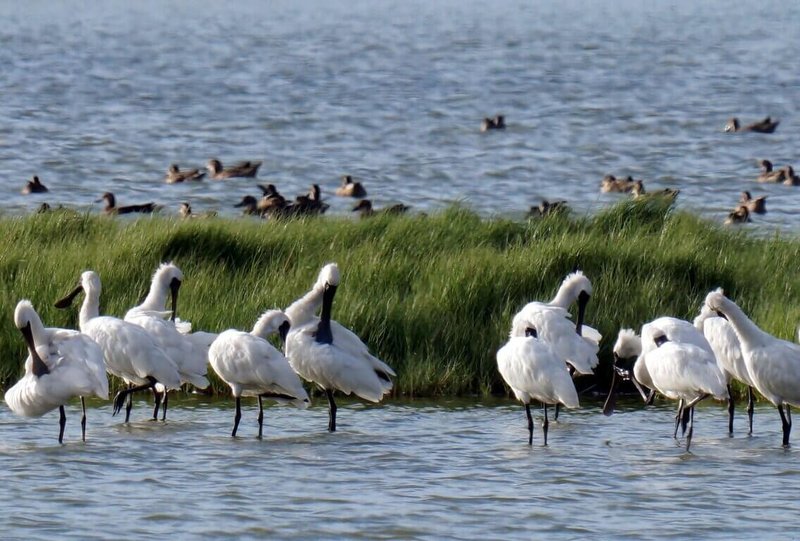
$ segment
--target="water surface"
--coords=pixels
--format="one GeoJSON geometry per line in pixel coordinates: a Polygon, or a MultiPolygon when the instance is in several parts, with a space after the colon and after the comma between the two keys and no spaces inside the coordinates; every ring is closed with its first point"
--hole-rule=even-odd
{"type": "Polygon", "coordinates": [[[323,398],[307,410],[273,407],[266,410],[266,434],[258,441],[254,400],[245,400],[238,439],[230,438],[234,405],[228,400],[175,396],[166,423],[146,421],[151,405],[137,400],[129,426],[110,414],[110,403],[96,402],[88,413],[88,442],[80,443],[79,405],[69,405],[65,446],[57,445],[58,412],[33,421],[15,417],[4,405],[0,410],[0,530],[5,538],[44,539],[177,538],[408,539],[787,539],[800,527],[796,489],[800,480],[797,449],[781,449],[780,421],[776,409],[762,404],[756,409],[754,437],[745,435],[746,419],[740,412],[733,439],[727,436],[727,413],[721,404],[698,408],[691,454],[672,438],[673,404],[665,403],[644,410],[639,404],[622,404],[622,411],[609,418],[600,413],[601,404],[584,399],[582,409],[563,413],[559,422],[550,424],[549,447],[542,447],[539,411],[533,448],[528,446],[524,409],[510,400],[482,401],[391,402],[377,407],[342,401],[337,434],[326,433],[327,413],[323,398]]]}
{"type": "Polygon", "coordinates": [[[461,200],[482,213],[518,217],[542,198],[568,200],[579,214],[605,207],[622,196],[599,193],[599,180],[607,173],[644,178],[649,189],[681,188],[680,205],[721,221],[745,189],[769,196],[767,216],[758,216],[751,229],[794,232],[800,224],[800,190],[756,183],[758,158],[797,165],[800,85],[796,44],[800,42],[800,3],[778,0],[733,2],[676,0],[652,3],[629,0],[530,2],[525,0],[349,1],[110,1],[99,4],[69,1],[0,2],[0,64],[0,173],[1,207],[12,213],[29,212],[44,200],[99,210],[94,200],[107,189],[117,193],[120,204],[158,201],[174,214],[180,201],[189,201],[197,211],[213,208],[234,216],[233,203],[258,191],[251,180],[167,186],[161,180],[169,163],[201,168],[211,156],[224,161],[265,160],[258,179],[273,182],[290,198],[318,182],[336,214],[347,214],[353,202],[331,196],[341,174],[349,173],[364,182],[377,207],[398,200],[424,212],[461,200]],[[770,115],[783,121],[775,135],[721,133],[727,117],[737,115],[746,123],[770,115]],[[23,181],[37,173],[53,192],[45,196],[18,196],[23,181]],[[481,118],[504,112],[509,128],[503,132],[479,134],[481,118]]]}

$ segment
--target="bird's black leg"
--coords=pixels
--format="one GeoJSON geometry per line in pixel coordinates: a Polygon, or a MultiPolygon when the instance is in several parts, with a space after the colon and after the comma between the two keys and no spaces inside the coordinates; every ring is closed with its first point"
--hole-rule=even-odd
{"type": "Polygon", "coordinates": [[[65,410],[63,404],[59,408],[60,416],[59,423],[60,427],[59,438],[59,444],[63,444],[63,436],[65,428],[66,420],[65,410]]]}
{"type": "Polygon", "coordinates": [[[677,439],[677,436],[679,425],[683,416],[684,403],[683,399],[679,399],[677,412],[676,414],[675,421],[674,438],[677,439]]]}
{"type": "MultiPolygon", "coordinates": [[[[125,423],[128,423],[129,421],[130,414],[132,409],[132,394],[129,393],[127,396],[126,410],[126,414],[125,423]]],[[[132,383],[127,386],[128,389],[132,388],[132,383]]]]}
{"type": "Polygon", "coordinates": [[[235,411],[234,424],[231,436],[235,438],[237,431],[241,417],[241,398],[237,396],[235,399],[235,411]]]}
{"type": "Polygon", "coordinates": [[[82,410],[81,424],[82,432],[82,441],[85,442],[86,422],[86,415],[85,400],[83,396],[81,396],[80,399],[82,410]]]}
{"type": "Polygon", "coordinates": [[[168,391],[169,390],[165,389],[163,398],[162,409],[162,421],[165,421],[166,417],[168,402],[168,391]]]}
{"type": "Polygon", "coordinates": [[[336,431],[336,415],[337,407],[335,403],[332,390],[325,389],[326,394],[329,404],[329,424],[328,429],[331,433],[336,431]]]}
{"type": "Polygon", "coordinates": [[[690,447],[691,441],[693,434],[693,424],[694,406],[689,407],[691,408],[687,408],[689,412],[688,431],[686,438],[686,451],[688,452],[690,447]]]}
{"type": "Polygon", "coordinates": [[[528,423],[529,437],[529,445],[532,445],[532,441],[533,431],[534,425],[530,409],[530,406],[527,402],[525,405],[527,419],[528,423]]]}
{"type": "Polygon", "coordinates": [[[131,398],[132,393],[146,389],[154,389],[157,382],[152,376],[147,376],[148,383],[135,387],[129,387],[126,389],[118,392],[113,401],[113,408],[112,415],[116,415],[121,409],[127,397],[126,422],[128,422],[131,406],[132,405],[131,398]]]}
{"type": "Polygon", "coordinates": [[[258,408],[259,406],[258,422],[259,426],[258,437],[260,439],[262,438],[263,428],[263,403],[262,398],[259,394],[258,399],[258,408]]]}
{"type": "Polygon", "coordinates": [[[785,413],[782,404],[778,406],[778,410],[780,414],[782,422],[783,434],[783,446],[787,448],[790,446],[789,441],[790,434],[792,426],[790,407],[787,403],[785,413]]]}
{"type": "Polygon", "coordinates": [[[753,389],[750,385],[748,388],[748,405],[747,410],[749,421],[749,430],[748,434],[752,436],[753,428],[754,401],[754,394],[753,389]]]}
{"type": "Polygon", "coordinates": [[[690,420],[690,416],[691,412],[690,412],[688,407],[684,403],[681,422],[682,432],[682,436],[686,434],[687,427],[690,420]]]}
{"type": "Polygon", "coordinates": [[[560,410],[560,403],[557,403],[555,407],[554,421],[558,422],[558,418],[560,410]]]}
{"type": "Polygon", "coordinates": [[[160,407],[162,399],[162,394],[157,391],[155,387],[153,387],[154,403],[153,420],[156,421],[158,420],[158,414],[160,407]]]}
{"type": "Polygon", "coordinates": [[[549,423],[547,413],[547,404],[543,402],[544,418],[542,426],[544,437],[544,446],[547,446],[547,439],[548,429],[549,423]]]}
{"type": "Polygon", "coordinates": [[[730,384],[727,385],[728,395],[728,404],[729,424],[728,422],[729,428],[729,435],[733,436],[734,408],[735,403],[734,398],[730,384]]]}

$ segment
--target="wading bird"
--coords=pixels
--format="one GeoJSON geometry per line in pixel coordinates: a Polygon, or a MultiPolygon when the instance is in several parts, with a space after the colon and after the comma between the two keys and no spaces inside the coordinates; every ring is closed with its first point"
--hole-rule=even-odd
{"type": "Polygon", "coordinates": [[[85,441],[86,413],[84,397],[94,395],[104,400],[108,400],[108,382],[101,349],[91,338],[76,331],[57,328],[45,328],[29,300],[22,300],[17,304],[14,314],[15,325],[21,332],[28,348],[29,355],[25,362],[25,375],[5,393],[5,401],[14,413],[27,417],[38,417],[58,407],[60,414],[60,428],[58,440],[62,444],[66,420],[64,404],[75,396],[79,396],[82,410],[81,424],[82,441],[85,441]]]}
{"type": "MultiPolygon", "coordinates": [[[[83,291],[85,296],[79,315],[79,326],[82,333],[87,335],[97,343],[103,352],[107,371],[113,375],[123,378],[128,384],[128,388],[118,392],[114,399],[113,415],[117,415],[127,400],[125,423],[129,421],[132,404],[131,393],[150,388],[155,394],[155,387],[159,382],[168,389],[179,388],[181,381],[176,365],[146,330],[139,326],[114,317],[99,315],[99,302],[101,287],[99,276],[94,271],[84,271],[81,276],[78,286],[65,297],[56,302],[55,306],[60,309],[67,308],[78,294],[83,291]]],[[[157,400],[154,410],[154,418],[159,408],[158,398],[160,395],[156,394],[157,400]]]]}
{"type": "Polygon", "coordinates": [[[230,386],[236,405],[233,430],[231,436],[235,438],[241,417],[241,396],[257,396],[259,409],[258,420],[259,428],[258,437],[261,438],[263,433],[263,397],[282,403],[287,403],[305,409],[309,404],[309,398],[298,376],[293,370],[285,356],[268,342],[266,338],[278,331],[282,341],[286,339],[290,324],[287,316],[280,310],[269,310],[260,317],[250,333],[232,329],[221,332],[208,351],[208,360],[217,375],[230,386]]]}
{"type": "Polygon", "coordinates": [[[367,347],[353,332],[331,319],[332,304],[340,279],[338,265],[332,263],[323,267],[312,289],[286,309],[286,313],[290,320],[291,326],[286,342],[285,350],[291,366],[303,379],[313,382],[324,390],[329,404],[329,431],[336,431],[336,407],[333,394],[337,389],[347,395],[354,393],[360,397],[373,402],[379,402],[392,388],[392,378],[397,374],[386,364],[372,355],[367,347]],[[321,305],[321,313],[318,318],[314,314],[321,305]]]}

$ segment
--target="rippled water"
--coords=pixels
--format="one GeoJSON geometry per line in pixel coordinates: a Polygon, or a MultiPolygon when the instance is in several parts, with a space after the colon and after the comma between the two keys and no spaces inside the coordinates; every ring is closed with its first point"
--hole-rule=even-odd
{"type": "Polygon", "coordinates": [[[787,539],[796,533],[799,524],[796,491],[800,478],[796,449],[782,450],[779,418],[774,408],[763,405],[756,409],[754,437],[745,436],[746,419],[741,411],[734,438],[727,437],[727,411],[719,404],[698,408],[691,454],[671,438],[674,405],[665,403],[646,409],[628,403],[613,417],[603,417],[599,404],[584,400],[583,409],[564,413],[559,423],[550,425],[549,447],[542,447],[540,426],[535,429],[535,446],[528,447],[524,409],[510,401],[393,402],[377,407],[344,401],[339,412],[339,432],[329,435],[324,398],[307,411],[275,407],[265,410],[265,439],[257,441],[254,400],[245,400],[239,438],[230,438],[233,402],[202,397],[173,398],[167,423],[145,421],[152,406],[142,400],[135,403],[130,426],[110,416],[110,403],[95,403],[88,413],[88,442],[80,443],[79,405],[69,406],[64,447],[57,444],[57,411],[32,421],[14,417],[6,407],[0,408],[0,529],[3,538],[52,539],[165,538],[169,536],[235,539],[260,537],[310,539],[370,538],[403,539],[787,539]]]}
{"type": "MultiPolygon", "coordinates": [[[[213,207],[233,216],[233,202],[258,191],[249,180],[168,186],[160,182],[169,163],[202,167],[211,156],[226,161],[264,159],[259,178],[276,183],[286,196],[304,193],[314,181],[329,195],[346,172],[363,181],[377,206],[398,200],[428,211],[460,199],[482,212],[518,216],[542,198],[566,198],[580,213],[597,209],[622,197],[599,193],[599,181],[605,173],[643,177],[648,188],[680,187],[680,204],[720,221],[744,189],[769,195],[768,214],[755,220],[754,229],[795,231],[800,223],[800,190],[756,183],[758,158],[771,158],[778,166],[796,161],[800,86],[796,44],[800,42],[800,3],[781,0],[641,2],[637,0],[535,2],[512,0],[244,1],[108,1],[97,5],[67,0],[60,2],[2,2],[0,36],[0,181],[4,208],[13,213],[34,209],[42,200],[86,207],[105,190],[116,191],[120,204],[155,200],[175,213],[178,201],[189,200],[197,211],[213,207]],[[722,134],[722,125],[733,114],[749,122],[770,114],[783,122],[774,135],[722,134]],[[53,192],[45,196],[18,196],[23,181],[37,173],[53,192]],[[509,128],[503,132],[479,134],[481,118],[504,112],[509,128]]],[[[346,213],[352,202],[330,196],[331,212],[346,213]]]]}

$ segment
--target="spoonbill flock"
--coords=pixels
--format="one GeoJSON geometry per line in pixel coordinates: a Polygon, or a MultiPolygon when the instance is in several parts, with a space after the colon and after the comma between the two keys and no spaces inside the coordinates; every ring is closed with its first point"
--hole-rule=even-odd
{"type": "MultiPolygon", "coordinates": [[[[263,436],[263,399],[307,409],[311,402],[302,380],[313,383],[325,393],[329,410],[328,431],[336,432],[336,391],[377,403],[392,390],[395,371],[372,354],[357,335],[333,319],[333,301],[340,282],[340,269],[334,262],[323,266],[310,290],[284,310],[268,309],[257,318],[252,330],[229,329],[220,333],[192,332],[191,324],[177,317],[178,296],[184,275],[174,263],[164,263],[155,271],[147,297],[122,318],[99,315],[101,285],[98,274],[90,270],[82,273],[76,287],[55,306],[66,310],[79,293],[85,294],[79,313],[79,331],[45,327],[30,301],[20,300],[13,316],[29,351],[22,378],[5,393],[5,402],[15,414],[35,418],[59,408],[59,443],[63,442],[66,419],[64,404],[78,396],[82,406],[82,441],[86,424],[84,396],[108,399],[108,373],[123,379],[127,386],[113,397],[113,416],[125,408],[125,423],[130,421],[133,393],[147,389],[154,394],[153,420],[166,418],[168,392],[188,383],[199,389],[208,387],[208,365],[229,386],[236,405],[231,436],[236,437],[241,417],[241,397],[258,398],[258,438],[263,436]],[[283,352],[268,340],[277,333],[283,346],[283,352]]],[[[733,433],[734,402],[730,384],[736,380],[748,387],[749,430],[751,434],[755,390],[777,407],[782,422],[783,445],[788,447],[792,422],[790,406],[800,406],[800,345],[778,339],[759,329],[719,288],[708,293],[694,322],[663,316],[642,325],[639,335],[633,329],[620,329],[613,350],[612,384],[602,412],[613,414],[616,390],[621,380],[631,380],[647,405],[657,394],[678,401],[674,437],[682,426],[688,452],[694,431],[694,407],[708,397],[728,401],[728,432],[733,433]]],[[[585,323],[586,308],[592,294],[592,283],[580,270],[567,276],[550,302],[529,302],[513,317],[508,341],[496,353],[498,371],[518,400],[525,406],[529,446],[533,443],[534,424],[530,402],[543,404],[543,442],[548,445],[548,406],[571,408],[581,406],[573,378],[595,372],[602,334],[585,323]],[[577,302],[577,322],[571,323],[569,308],[577,302]]]]}

